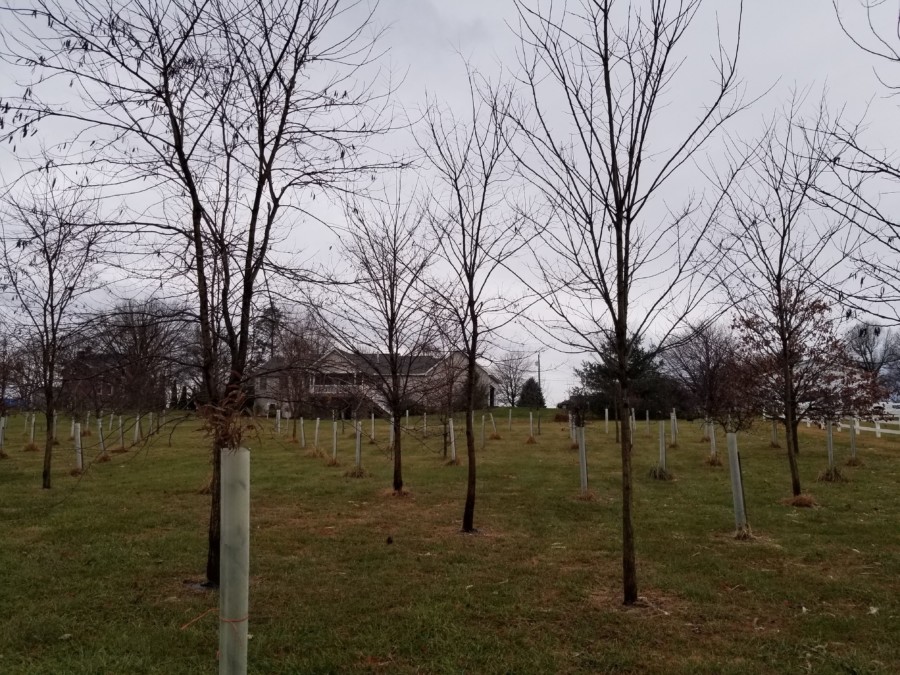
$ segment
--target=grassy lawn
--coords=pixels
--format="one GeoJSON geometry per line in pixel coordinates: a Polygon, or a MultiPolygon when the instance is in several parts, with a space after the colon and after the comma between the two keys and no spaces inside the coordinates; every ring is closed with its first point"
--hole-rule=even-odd
{"type": "MultiPolygon", "coordinates": [[[[599,421],[587,429],[592,501],[578,500],[578,461],[565,424],[544,421],[537,445],[526,445],[528,418],[517,414],[510,434],[503,410],[497,420],[501,436],[479,453],[478,536],[459,534],[465,488],[465,454],[460,441],[461,466],[446,466],[437,437],[405,439],[406,498],[389,494],[391,464],[381,445],[364,444],[365,479],[344,477],[352,462],[351,427],[341,437],[336,468],[271,432],[271,420],[248,445],[252,448],[251,673],[590,673],[606,672],[795,673],[900,673],[900,437],[860,435],[861,467],[843,468],[849,483],[815,483],[825,465],[824,432],[803,427],[800,461],[805,488],[820,504],[813,510],[781,505],[791,486],[784,451],[770,449],[767,425],[740,436],[748,514],[755,539],[735,542],[728,468],[707,466],[698,426],[682,422],[679,447],[669,451],[668,464],[676,481],[654,481],[647,475],[656,462],[658,442],[639,419],[636,452],[636,520],[640,607],[621,607],[618,450],[599,421]]],[[[202,580],[209,497],[199,493],[210,475],[205,440],[193,419],[150,441],[74,477],[72,442],[64,439],[57,452],[53,491],[40,490],[40,453],[24,453],[24,424],[22,417],[11,419],[0,479],[0,673],[216,673],[217,629],[216,596],[186,583],[202,580]]],[[[846,430],[835,438],[841,464],[849,454],[846,430]]],[[[330,425],[323,425],[322,442],[330,456],[330,425]]],[[[377,433],[384,442],[387,426],[381,421],[377,433]]],[[[88,446],[86,462],[98,453],[88,446]]]]}

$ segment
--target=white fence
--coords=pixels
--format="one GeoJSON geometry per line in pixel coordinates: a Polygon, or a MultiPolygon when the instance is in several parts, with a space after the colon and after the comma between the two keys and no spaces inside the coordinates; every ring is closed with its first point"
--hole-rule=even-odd
{"type": "MultiPolygon", "coordinates": [[[[900,435],[900,420],[882,421],[878,420],[866,421],[874,426],[862,426],[859,419],[846,419],[836,423],[833,429],[837,432],[849,431],[850,424],[855,424],[857,433],[864,432],[873,432],[875,436],[880,438],[882,434],[893,435],[900,435]]],[[[805,418],[801,421],[808,427],[812,425],[821,426],[820,422],[810,420],[805,418]]]]}

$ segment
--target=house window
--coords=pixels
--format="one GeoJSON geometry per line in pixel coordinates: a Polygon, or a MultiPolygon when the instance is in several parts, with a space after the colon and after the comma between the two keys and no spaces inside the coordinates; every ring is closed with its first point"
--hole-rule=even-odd
{"type": "Polygon", "coordinates": [[[268,380],[267,376],[262,376],[258,378],[258,390],[262,393],[266,391],[268,387],[268,380]]]}

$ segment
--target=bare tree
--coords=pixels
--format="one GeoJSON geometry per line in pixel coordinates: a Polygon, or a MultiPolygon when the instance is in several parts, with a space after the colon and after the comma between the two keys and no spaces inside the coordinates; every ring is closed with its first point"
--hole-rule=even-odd
{"type": "Polygon", "coordinates": [[[360,200],[351,201],[346,211],[347,227],[342,233],[343,258],[349,266],[353,279],[323,301],[316,303],[316,308],[332,338],[342,349],[352,352],[357,362],[365,368],[366,385],[370,388],[369,396],[384,401],[393,421],[393,491],[402,494],[402,416],[411,404],[422,399],[421,379],[414,376],[425,356],[432,348],[436,332],[425,277],[434,260],[435,246],[426,242],[425,229],[426,214],[414,199],[404,199],[400,180],[394,194],[386,190],[382,200],[364,203],[360,200]]]}
{"type": "Polygon", "coordinates": [[[103,231],[97,218],[97,201],[83,188],[68,186],[61,172],[50,170],[20,185],[17,192],[7,198],[0,221],[2,256],[0,260],[0,294],[17,322],[22,352],[34,363],[47,430],[42,473],[42,487],[50,490],[54,439],[51,431],[56,410],[56,387],[60,360],[78,336],[77,325],[79,303],[96,288],[103,231]]]}
{"type": "Polygon", "coordinates": [[[496,270],[522,247],[517,238],[520,218],[511,201],[510,109],[513,99],[512,90],[493,87],[477,74],[468,70],[470,107],[465,116],[458,118],[450,111],[430,105],[424,120],[424,129],[419,140],[428,165],[435,170],[439,178],[431,205],[431,223],[443,257],[452,271],[447,288],[439,289],[446,310],[459,332],[459,349],[467,363],[464,385],[466,403],[467,487],[462,526],[463,532],[473,532],[477,474],[476,469],[474,413],[476,402],[478,359],[484,352],[486,340],[498,327],[497,319],[512,307],[512,302],[491,295],[490,281],[496,270]]]}
{"type": "MultiPolygon", "coordinates": [[[[895,262],[900,255],[900,224],[896,218],[893,201],[884,197],[896,192],[900,181],[900,165],[896,147],[879,147],[867,138],[865,121],[847,124],[839,120],[819,130],[828,135],[840,150],[829,157],[837,181],[817,187],[823,202],[853,223],[862,240],[860,245],[845,248],[844,254],[857,268],[851,278],[859,283],[834,289],[833,293],[845,306],[894,325],[900,323],[900,272],[895,262]]],[[[890,99],[900,93],[900,34],[897,29],[899,19],[896,6],[883,0],[867,0],[853,3],[843,0],[832,0],[841,29],[860,50],[874,59],[878,79],[890,99]],[[854,8],[845,12],[847,5],[854,8]]]]}
{"type": "Polygon", "coordinates": [[[371,14],[362,3],[333,0],[187,0],[138,2],[134,0],[38,0],[26,10],[9,10],[2,23],[6,60],[34,70],[5,132],[20,135],[45,118],[61,120],[74,131],[64,142],[96,181],[102,180],[115,195],[145,194],[121,228],[139,233],[144,255],[135,270],[156,279],[169,278],[196,310],[202,391],[211,428],[213,469],[206,574],[208,585],[217,586],[219,577],[220,479],[221,451],[240,443],[244,382],[251,342],[252,307],[265,273],[286,270],[276,253],[288,212],[309,212],[297,194],[347,190],[358,175],[381,165],[362,159],[368,137],[383,130],[384,98],[365,80],[376,37],[369,32],[371,14]],[[59,103],[59,91],[73,93],[59,103]]]}
{"type": "Polygon", "coordinates": [[[15,363],[16,357],[11,337],[13,327],[11,323],[4,322],[0,329],[0,417],[6,416],[7,410],[7,398],[12,389],[14,378],[15,363]]]}
{"type": "Polygon", "coordinates": [[[107,397],[102,404],[108,409],[142,411],[159,410],[165,406],[168,385],[173,381],[184,379],[185,372],[193,365],[189,349],[189,326],[187,313],[179,307],[151,299],[146,301],[129,300],[120,303],[109,311],[93,317],[91,322],[97,327],[92,331],[97,350],[105,357],[104,368],[93,373],[94,378],[114,382],[115,398],[107,397]]]}
{"type": "Polygon", "coordinates": [[[900,363],[900,335],[889,328],[869,322],[860,322],[859,324],[849,327],[845,334],[845,340],[851,357],[860,368],[880,379],[887,377],[900,363]]]}
{"type": "Polygon", "coordinates": [[[429,382],[429,389],[425,398],[426,409],[438,411],[443,432],[443,457],[447,457],[449,438],[449,422],[453,418],[454,412],[460,408],[465,408],[468,400],[468,390],[466,386],[468,369],[468,360],[457,351],[462,341],[462,331],[452,315],[440,306],[437,313],[436,338],[431,353],[437,362],[429,382]]]}
{"type": "Polygon", "coordinates": [[[797,429],[802,418],[837,420],[843,415],[860,415],[870,410],[872,405],[884,395],[874,373],[868,372],[855,363],[839,330],[839,318],[834,315],[831,301],[813,289],[801,296],[789,287],[782,295],[791,312],[791,328],[787,351],[782,351],[771,308],[750,301],[740,312],[737,327],[744,340],[760,397],[759,410],[778,418],[793,420],[793,426],[786,429],[790,454],[798,454],[797,429]]]}
{"type": "Polygon", "coordinates": [[[531,371],[533,365],[529,355],[521,352],[509,352],[495,360],[493,370],[499,383],[500,399],[511,407],[515,407],[524,383],[526,374],[531,371]]]}
{"type": "Polygon", "coordinates": [[[734,378],[729,377],[731,366],[736,354],[739,342],[731,331],[721,325],[711,322],[689,323],[684,330],[673,336],[672,344],[662,357],[666,372],[680,383],[693,396],[697,409],[709,420],[717,418],[719,410],[731,394],[726,388],[734,385],[734,378]]]}
{"type": "MultiPolygon", "coordinates": [[[[35,333],[22,330],[20,326],[17,337],[11,347],[9,366],[10,383],[17,395],[18,406],[23,406],[33,410],[40,402],[42,397],[41,358],[41,352],[40,343],[35,333]]],[[[67,350],[63,349],[59,361],[64,360],[67,350]]],[[[16,324],[11,321],[11,327],[15,328],[16,324]]]]}
{"type": "Polygon", "coordinates": [[[311,314],[310,315],[289,316],[282,322],[280,332],[276,340],[276,363],[280,360],[280,369],[276,374],[280,379],[282,387],[279,393],[281,399],[287,402],[290,406],[292,417],[296,418],[302,415],[304,410],[309,405],[311,384],[314,364],[324,354],[331,344],[326,330],[315,319],[311,314]]]}
{"type": "Polygon", "coordinates": [[[796,455],[798,451],[797,426],[815,394],[812,390],[826,374],[816,353],[832,352],[837,344],[830,313],[832,304],[822,295],[834,270],[843,262],[840,256],[831,255],[846,223],[818,206],[815,187],[823,181],[830,169],[830,158],[839,152],[829,134],[824,110],[820,107],[811,125],[804,122],[799,113],[800,99],[794,99],[785,113],[776,117],[750,154],[751,159],[737,189],[729,195],[730,213],[733,228],[729,253],[722,268],[737,317],[735,325],[752,348],[768,356],[772,381],[767,383],[770,391],[777,381],[778,396],[771,401],[769,413],[779,417],[785,425],[793,495],[802,494],[796,455]]]}
{"type": "MultiPolygon", "coordinates": [[[[689,32],[703,3],[699,0],[671,3],[661,0],[637,3],[608,0],[587,0],[561,5],[517,0],[522,86],[530,107],[516,113],[516,126],[528,140],[520,160],[525,178],[542,193],[545,209],[532,215],[539,236],[533,238],[537,280],[528,281],[554,317],[543,324],[549,336],[574,352],[601,354],[610,338],[615,351],[617,419],[627,419],[632,402],[631,351],[652,330],[656,351],[664,348],[670,333],[710,290],[702,270],[715,254],[707,244],[721,195],[688,194],[674,212],[667,204],[676,185],[713,137],[744,105],[736,72],[740,26],[731,49],[720,41],[714,45],[711,83],[704,96],[693,84],[680,86],[676,76],[684,62],[689,32]],[[679,117],[663,110],[676,103],[682,112],[679,117]],[[678,89],[678,101],[670,94],[678,89]]],[[[638,600],[633,521],[632,432],[625,424],[620,439],[622,468],[623,594],[625,605],[638,600]]]]}

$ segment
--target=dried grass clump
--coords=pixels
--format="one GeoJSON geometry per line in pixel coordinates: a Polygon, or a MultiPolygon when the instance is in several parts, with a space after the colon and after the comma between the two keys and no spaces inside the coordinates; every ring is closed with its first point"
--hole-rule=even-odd
{"type": "Polygon", "coordinates": [[[836,466],[832,466],[821,472],[817,478],[817,481],[822,482],[846,482],[847,480],[836,466]]]}
{"type": "Polygon", "coordinates": [[[818,505],[815,499],[810,494],[803,494],[782,500],[782,504],[799,508],[816,508],[818,505]]]}
{"type": "Polygon", "coordinates": [[[665,481],[669,481],[674,480],[674,475],[666,469],[660,466],[657,466],[650,470],[649,475],[652,479],[665,481]]]}
{"type": "Polygon", "coordinates": [[[452,459],[448,460],[445,464],[447,466],[459,466],[460,462],[459,458],[455,458],[457,459],[452,459]]]}
{"type": "Polygon", "coordinates": [[[7,459],[9,458],[9,455],[4,451],[0,450],[0,460],[7,459]]]}
{"type": "Polygon", "coordinates": [[[527,440],[525,442],[526,445],[532,445],[536,444],[536,440],[533,436],[529,436],[527,440]]]}
{"type": "Polygon", "coordinates": [[[26,444],[23,449],[24,452],[39,452],[40,449],[38,445],[32,442],[26,444]]]}
{"type": "Polygon", "coordinates": [[[593,502],[597,500],[596,494],[592,490],[588,490],[584,492],[580,492],[576,499],[580,501],[589,502],[593,502]]]}
{"type": "Polygon", "coordinates": [[[492,440],[502,440],[502,436],[498,433],[494,432],[490,434],[489,439],[492,440]]]}
{"type": "Polygon", "coordinates": [[[570,447],[571,450],[578,450],[579,448],[579,444],[576,442],[572,442],[569,447],[570,447]]]}
{"type": "Polygon", "coordinates": [[[344,473],[344,477],[355,478],[366,478],[369,474],[361,467],[353,467],[355,468],[344,473]]]}
{"type": "Polygon", "coordinates": [[[120,445],[115,447],[110,450],[114,454],[123,454],[128,452],[128,449],[124,446],[120,445]]]}
{"type": "Polygon", "coordinates": [[[411,493],[407,490],[402,488],[400,490],[396,490],[390,489],[385,491],[384,495],[391,497],[400,498],[400,499],[404,498],[411,497],[411,493]]]}
{"type": "Polygon", "coordinates": [[[748,541],[753,539],[753,535],[748,525],[737,529],[734,534],[734,539],[741,541],[748,541]]]}
{"type": "Polygon", "coordinates": [[[82,471],[76,468],[72,468],[74,469],[70,470],[69,475],[73,477],[78,477],[82,475],[82,471]]]}
{"type": "Polygon", "coordinates": [[[851,457],[845,462],[846,466],[853,467],[859,467],[864,465],[861,459],[857,457],[851,457]]]}
{"type": "Polygon", "coordinates": [[[704,461],[705,464],[711,466],[722,466],[722,461],[718,453],[712,453],[708,455],[704,461]]]}
{"type": "Polygon", "coordinates": [[[95,461],[97,463],[103,463],[110,462],[111,458],[109,454],[105,453],[97,457],[95,461]]]}
{"type": "Polygon", "coordinates": [[[306,453],[306,457],[317,458],[324,458],[325,454],[319,447],[313,446],[308,449],[306,453]]]}
{"type": "Polygon", "coordinates": [[[92,432],[90,428],[86,428],[81,430],[81,437],[87,437],[92,436],[92,432]]]}
{"type": "MultiPolygon", "coordinates": [[[[326,466],[331,467],[339,467],[340,463],[336,458],[332,457],[326,462],[326,466]]],[[[324,456],[321,452],[318,456],[324,456]]]]}

